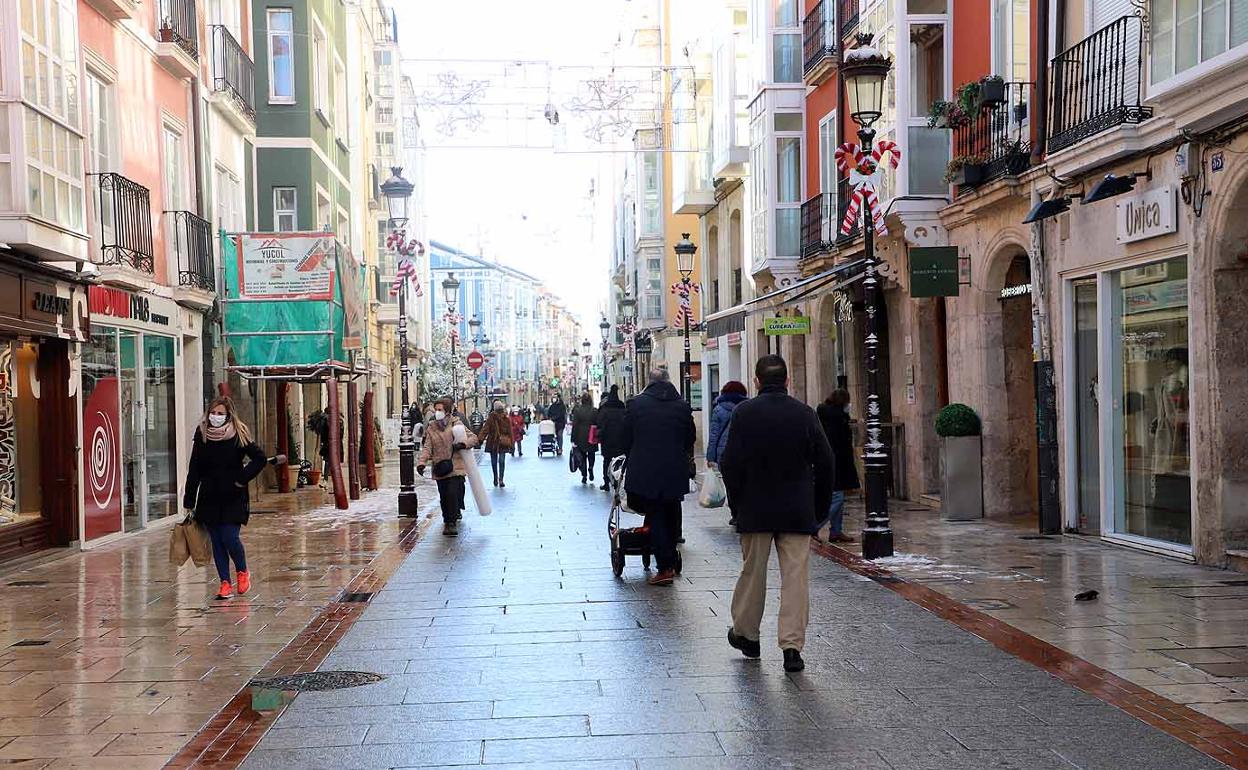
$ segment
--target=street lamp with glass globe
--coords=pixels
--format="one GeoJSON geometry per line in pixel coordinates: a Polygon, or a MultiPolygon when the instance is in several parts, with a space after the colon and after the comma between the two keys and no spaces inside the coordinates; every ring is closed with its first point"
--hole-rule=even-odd
{"type": "Polygon", "coordinates": [[[630,395],[636,391],[635,384],[632,380],[633,365],[632,356],[635,356],[636,308],[636,301],[631,295],[627,294],[619,299],[620,318],[618,324],[622,332],[627,336],[628,348],[631,354],[624,367],[626,388],[626,393],[630,395]]]}
{"type": "MultiPolygon", "coordinates": [[[[400,485],[398,504],[399,515],[405,517],[416,517],[419,513],[417,496],[415,490],[415,450],[409,389],[410,377],[407,305],[411,270],[404,269],[398,295],[398,332],[400,353],[401,405],[401,425],[399,441],[400,485]]],[[[387,202],[389,218],[388,227],[392,235],[404,231],[409,220],[408,207],[415,185],[401,176],[402,167],[393,166],[391,177],[382,184],[380,189],[387,202]]],[[[391,244],[397,244],[399,238],[391,237],[386,240],[391,244]]]]}
{"type": "MultiPolygon", "coordinates": [[[[879,263],[875,254],[873,216],[869,199],[865,197],[862,212],[862,230],[864,237],[865,276],[863,281],[866,327],[864,344],[867,398],[865,425],[867,434],[864,457],[865,485],[865,521],[862,544],[863,557],[869,559],[893,556],[894,547],[887,500],[887,476],[889,465],[889,450],[882,437],[882,409],[879,388],[879,312],[880,302],[879,263]]],[[[859,127],[858,134],[861,149],[869,158],[875,139],[874,123],[882,116],[885,86],[892,63],[891,58],[874,47],[871,34],[858,35],[858,46],[845,54],[841,70],[844,79],[850,116],[859,127]]]]}
{"type": "Polygon", "coordinates": [[[682,374],[682,395],[687,403],[691,403],[692,380],[691,361],[690,323],[692,312],[692,289],[691,276],[694,270],[694,259],[698,248],[689,240],[689,233],[682,233],[682,239],[673,246],[677,259],[678,270],[681,274],[681,296],[683,323],[684,364],[682,374]]]}
{"type": "Polygon", "coordinates": [[[452,271],[442,282],[443,297],[448,309],[448,322],[451,327],[450,334],[452,378],[452,407],[454,411],[458,406],[457,355],[456,332],[457,324],[454,318],[461,284],[452,271]]]}
{"type": "Polygon", "coordinates": [[[604,397],[608,389],[607,368],[607,352],[609,345],[609,336],[611,325],[607,319],[605,314],[603,314],[599,326],[601,336],[602,354],[601,360],[602,376],[602,395],[600,398],[604,397]]]}

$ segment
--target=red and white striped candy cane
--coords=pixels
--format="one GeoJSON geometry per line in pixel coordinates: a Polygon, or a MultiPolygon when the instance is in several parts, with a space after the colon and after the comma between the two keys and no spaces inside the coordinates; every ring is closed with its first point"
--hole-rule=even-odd
{"type": "Polygon", "coordinates": [[[841,172],[847,174],[851,168],[858,168],[864,155],[858,144],[846,142],[839,146],[834,152],[834,158],[838,168],[841,172]]]}
{"type": "Polygon", "coordinates": [[[889,155],[890,164],[893,169],[899,167],[900,151],[895,142],[888,140],[882,140],[877,142],[875,148],[871,154],[876,163],[880,164],[885,154],[889,155]]]}

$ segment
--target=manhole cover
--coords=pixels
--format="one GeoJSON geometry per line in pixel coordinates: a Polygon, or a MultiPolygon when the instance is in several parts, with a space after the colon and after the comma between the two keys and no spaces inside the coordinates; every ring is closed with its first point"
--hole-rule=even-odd
{"type": "Polygon", "coordinates": [[[49,640],[22,640],[10,645],[13,647],[28,647],[43,646],[49,644],[49,640]]]}
{"type": "Polygon", "coordinates": [[[292,675],[252,680],[249,686],[273,690],[305,692],[325,691],[355,687],[384,681],[384,676],[369,672],[347,671],[321,671],[296,674],[292,675]]]}
{"type": "Polygon", "coordinates": [[[48,585],[49,581],[43,580],[20,580],[8,583],[9,586],[14,587],[35,587],[48,585]]]}
{"type": "Polygon", "coordinates": [[[370,602],[373,592],[344,592],[341,595],[338,600],[339,602],[362,603],[370,602]]]}

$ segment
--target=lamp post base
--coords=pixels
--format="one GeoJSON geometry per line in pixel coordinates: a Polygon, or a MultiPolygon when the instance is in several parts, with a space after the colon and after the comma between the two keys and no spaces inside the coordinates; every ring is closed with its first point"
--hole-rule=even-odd
{"type": "Polygon", "coordinates": [[[893,532],[890,528],[884,530],[872,530],[863,532],[862,541],[862,554],[865,559],[871,560],[894,556],[893,532]]]}
{"type": "Polygon", "coordinates": [[[399,492],[398,501],[398,516],[406,518],[416,518],[419,514],[419,502],[417,494],[414,490],[404,490],[399,492]]]}

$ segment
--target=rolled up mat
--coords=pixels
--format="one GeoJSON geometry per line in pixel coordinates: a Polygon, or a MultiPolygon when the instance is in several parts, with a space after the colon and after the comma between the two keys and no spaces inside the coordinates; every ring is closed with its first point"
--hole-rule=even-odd
{"type": "MultiPolygon", "coordinates": [[[[460,457],[466,469],[466,475],[476,505],[480,515],[487,516],[492,513],[492,507],[488,496],[474,456],[471,449],[460,450],[460,457]]],[[[455,425],[452,429],[453,440],[458,443],[464,443],[467,435],[465,426],[455,425]]]]}

